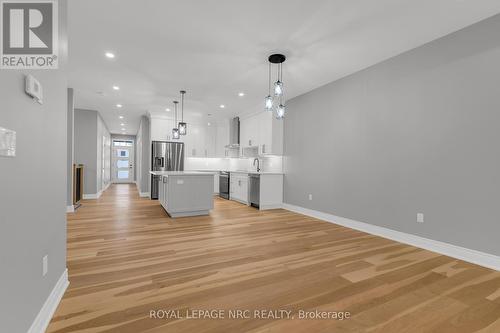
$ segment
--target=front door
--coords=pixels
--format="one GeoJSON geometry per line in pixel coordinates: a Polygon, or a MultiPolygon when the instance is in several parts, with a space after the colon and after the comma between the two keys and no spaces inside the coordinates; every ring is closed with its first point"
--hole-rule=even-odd
{"type": "Polygon", "coordinates": [[[113,183],[130,183],[134,181],[134,142],[127,140],[113,140],[112,155],[112,175],[113,183]]]}

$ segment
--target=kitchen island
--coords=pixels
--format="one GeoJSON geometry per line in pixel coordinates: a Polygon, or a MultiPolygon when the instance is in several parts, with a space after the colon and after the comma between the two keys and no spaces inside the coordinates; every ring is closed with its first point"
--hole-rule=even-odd
{"type": "Polygon", "coordinates": [[[204,215],[208,215],[210,210],[213,209],[214,173],[207,172],[185,171],[151,171],[151,175],[159,176],[159,202],[171,218],[204,215]]]}

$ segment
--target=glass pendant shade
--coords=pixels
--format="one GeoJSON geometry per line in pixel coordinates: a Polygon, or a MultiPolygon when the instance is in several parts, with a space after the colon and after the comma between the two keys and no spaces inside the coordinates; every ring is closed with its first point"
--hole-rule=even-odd
{"type": "Polygon", "coordinates": [[[285,112],[285,106],[281,104],[280,104],[277,109],[276,111],[277,113],[276,117],[277,119],[281,119],[284,118],[285,112]]]}
{"type": "Polygon", "coordinates": [[[183,122],[179,122],[178,125],[179,134],[182,135],[186,135],[187,133],[187,123],[183,122]]]}
{"type": "Polygon", "coordinates": [[[265,99],[265,110],[268,111],[272,111],[273,103],[273,99],[269,94],[265,99]]]}
{"type": "Polygon", "coordinates": [[[178,128],[173,128],[172,131],[172,139],[180,139],[180,133],[178,128]]]}
{"type": "Polygon", "coordinates": [[[282,82],[278,80],[274,85],[274,92],[275,96],[281,96],[283,93],[283,84],[282,82]]]}

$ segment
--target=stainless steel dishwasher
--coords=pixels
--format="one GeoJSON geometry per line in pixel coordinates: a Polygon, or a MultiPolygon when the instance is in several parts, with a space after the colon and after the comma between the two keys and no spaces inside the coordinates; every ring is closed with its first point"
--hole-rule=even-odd
{"type": "Polygon", "coordinates": [[[249,187],[250,185],[249,194],[249,201],[250,205],[254,207],[259,208],[260,200],[260,175],[258,174],[249,174],[249,187]]]}

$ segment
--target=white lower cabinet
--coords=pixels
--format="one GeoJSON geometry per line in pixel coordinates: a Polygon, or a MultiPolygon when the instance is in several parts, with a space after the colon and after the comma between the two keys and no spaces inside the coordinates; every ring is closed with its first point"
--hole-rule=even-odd
{"type": "Polygon", "coordinates": [[[231,173],[230,178],[230,199],[238,201],[248,205],[248,183],[249,181],[248,174],[231,173]]]}
{"type": "Polygon", "coordinates": [[[218,194],[219,192],[219,174],[215,174],[214,177],[214,194],[218,194]]]}
{"type": "Polygon", "coordinates": [[[273,209],[281,208],[283,203],[283,178],[284,178],[282,174],[262,174],[260,177],[260,193],[259,200],[260,198],[259,208],[260,210],[273,209]]]}

